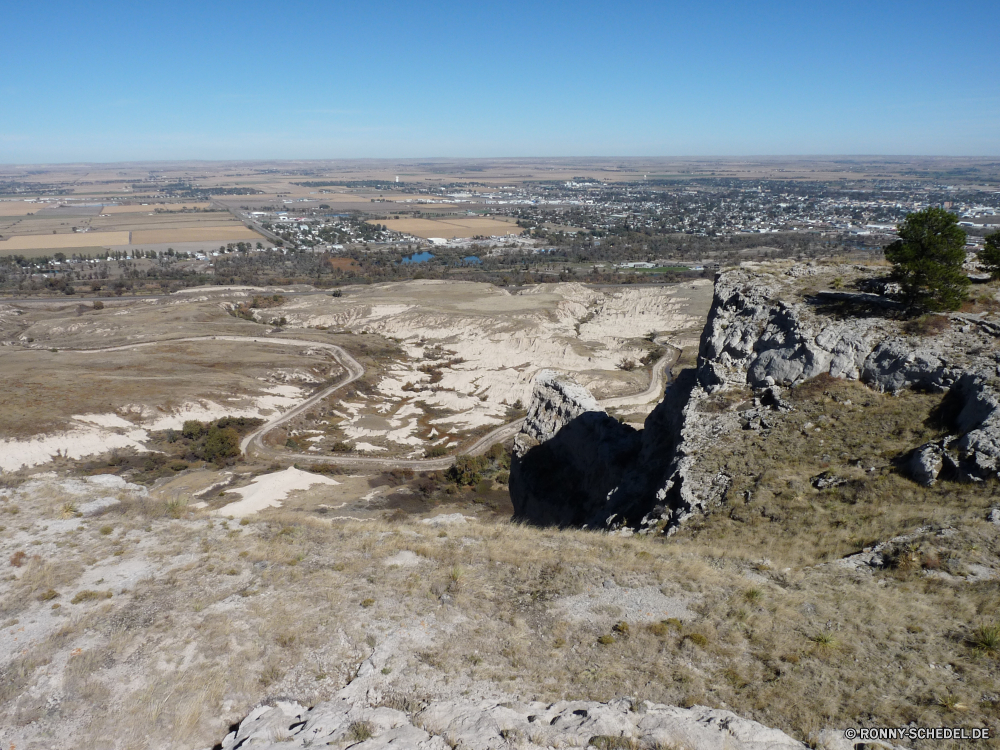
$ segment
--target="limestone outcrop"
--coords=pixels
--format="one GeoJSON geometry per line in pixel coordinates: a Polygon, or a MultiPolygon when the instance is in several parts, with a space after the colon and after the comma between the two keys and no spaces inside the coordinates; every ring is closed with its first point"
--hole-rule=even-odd
{"type": "Polygon", "coordinates": [[[551,371],[542,371],[536,380],[533,396],[522,430],[515,439],[510,480],[510,489],[516,517],[540,524],[584,526],[604,526],[612,516],[623,513],[621,498],[616,491],[626,470],[634,466],[641,450],[641,434],[630,426],[621,424],[606,413],[588,391],[574,382],[551,371]]]}
{"type": "Polygon", "coordinates": [[[954,393],[956,435],[914,449],[907,464],[915,480],[931,485],[942,472],[962,481],[978,481],[1000,470],[1000,402],[996,386],[1000,355],[996,348],[997,328],[992,322],[976,317],[955,315],[937,333],[921,336],[908,335],[900,323],[879,311],[884,307],[866,293],[815,293],[810,301],[790,302],[793,292],[790,282],[802,275],[789,270],[783,276],[743,269],[722,273],[717,280],[713,304],[700,350],[699,386],[710,394],[734,385],[759,389],[770,386],[788,387],[824,373],[837,378],[856,379],[881,392],[897,392],[909,387],[954,393]]]}
{"type": "Polygon", "coordinates": [[[529,750],[551,747],[624,747],[629,739],[639,746],[686,747],[710,750],[799,750],[807,747],[784,733],[726,711],[698,706],[683,708],[624,699],[603,703],[576,701],[554,703],[498,703],[493,701],[447,700],[433,702],[414,713],[341,696],[310,708],[289,701],[256,707],[221,743],[222,750],[286,750],[309,747],[355,748],[359,750],[379,750],[383,748],[407,748],[413,750],[443,750],[458,747],[468,750],[492,750],[513,747],[529,750]]]}
{"type": "MultiPolygon", "coordinates": [[[[510,489],[517,516],[533,522],[612,527],[623,524],[635,529],[661,527],[668,531],[690,515],[725,498],[731,478],[707,469],[699,457],[717,449],[726,434],[739,429],[766,429],[772,412],[788,409],[781,391],[820,375],[861,381],[877,391],[894,393],[910,387],[950,393],[955,435],[915,449],[904,463],[917,481],[930,485],[941,475],[962,481],[979,481],[1000,471],[999,326],[981,316],[955,315],[933,319],[937,327],[910,335],[896,314],[898,306],[892,299],[867,292],[802,290],[802,280],[821,275],[816,267],[799,265],[767,272],[749,267],[728,271],[717,276],[712,307],[701,340],[697,372],[680,374],[640,431],[618,424],[602,411],[587,391],[547,371],[538,381],[528,418],[516,442],[510,489]],[[747,392],[740,413],[712,402],[713,397],[731,389],[747,392]]],[[[856,276],[869,269],[844,268],[856,276]]]]}

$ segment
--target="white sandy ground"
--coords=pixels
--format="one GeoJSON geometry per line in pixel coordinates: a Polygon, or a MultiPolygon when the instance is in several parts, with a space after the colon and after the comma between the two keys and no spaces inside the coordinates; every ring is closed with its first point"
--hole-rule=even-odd
{"type": "Polygon", "coordinates": [[[76,459],[117,449],[131,448],[139,452],[147,452],[143,442],[148,439],[148,431],[121,419],[128,427],[110,424],[118,415],[109,414],[105,415],[87,415],[91,420],[75,417],[81,426],[55,434],[39,436],[24,440],[0,440],[0,470],[15,471],[24,466],[30,467],[46,463],[58,455],[76,459]]]}
{"type": "Polygon", "coordinates": [[[336,485],[340,483],[328,477],[302,471],[292,467],[285,470],[256,477],[248,486],[231,490],[232,493],[241,495],[243,499],[230,503],[215,511],[215,515],[227,517],[241,518],[269,507],[280,507],[282,503],[293,491],[306,490],[315,485],[336,485]]]}
{"type": "Polygon", "coordinates": [[[536,372],[545,368],[571,373],[585,386],[628,387],[606,377],[625,358],[640,359],[645,352],[634,340],[654,331],[661,334],[686,329],[700,320],[687,312],[691,294],[702,295],[711,282],[702,279],[688,284],[666,287],[621,288],[602,292],[575,283],[543,284],[512,295],[505,290],[480,284],[428,281],[366,287],[364,295],[345,294],[342,298],[305,297],[290,301],[281,311],[292,325],[378,333],[399,341],[409,360],[392,363],[377,386],[383,401],[378,404],[340,404],[339,415],[345,419],[338,425],[348,440],[382,441],[413,448],[419,454],[428,436],[419,437],[416,419],[403,419],[420,413],[411,403],[395,409],[402,402],[415,401],[453,413],[429,421],[442,430],[466,430],[503,424],[508,404],[529,402],[536,372]],[[382,412],[395,411],[388,423],[379,428],[364,417],[374,405],[382,412]],[[442,380],[432,385],[421,364],[442,368],[442,380]],[[439,347],[446,353],[441,360],[426,360],[423,355],[439,347]],[[446,361],[457,358],[465,361],[448,366],[446,361]],[[402,390],[409,383],[414,390],[402,390]]]}
{"type": "MultiPolygon", "coordinates": [[[[485,284],[421,281],[373,286],[360,295],[302,297],[291,301],[281,310],[292,324],[376,332],[400,341],[408,360],[392,363],[378,385],[378,402],[340,403],[341,431],[360,451],[383,452],[389,443],[408,449],[411,456],[422,456],[428,440],[445,433],[439,442],[450,445],[456,438],[448,433],[504,423],[508,404],[528,403],[536,373],[545,367],[571,373],[585,386],[630,387],[605,376],[625,357],[639,359],[643,353],[634,340],[652,331],[666,333],[687,328],[697,319],[686,310],[690,295],[703,293],[708,281],[668,287],[623,288],[600,292],[576,283],[544,284],[515,294],[485,284]],[[420,435],[418,402],[450,413],[430,420],[432,435],[420,435]],[[417,369],[425,363],[443,369],[440,383],[429,384],[430,375],[417,369]],[[443,351],[442,360],[424,360],[424,354],[436,349],[443,351]],[[386,415],[383,421],[369,419],[372,407],[386,415]],[[448,365],[456,357],[465,361],[448,365]],[[409,382],[414,390],[402,390],[409,382]]],[[[167,413],[142,405],[123,405],[117,414],[76,415],[71,429],[21,440],[0,440],[0,471],[42,465],[58,455],[77,459],[117,449],[144,451],[149,431],[181,428],[185,420],[211,421],[225,416],[262,418],[292,408],[306,393],[295,384],[316,381],[308,372],[276,369],[269,377],[270,386],[256,398],[202,399],[178,405],[167,413]]],[[[76,321],[52,330],[70,333],[87,323],[76,321]]],[[[229,293],[244,294],[260,290],[234,287],[229,293]]]]}
{"type": "MultiPolygon", "coordinates": [[[[81,516],[61,518],[57,517],[47,522],[41,529],[22,530],[7,529],[4,540],[12,548],[25,548],[46,559],[53,559],[58,553],[58,546],[64,542],[68,534],[83,528],[90,513],[119,502],[122,497],[142,497],[147,495],[147,489],[112,475],[102,475],[80,478],[61,478],[51,471],[37,475],[12,492],[15,502],[50,503],[57,497],[59,503],[72,503],[81,516]]],[[[67,589],[62,591],[63,599],[70,600],[79,590],[98,589],[119,595],[153,572],[154,565],[146,560],[113,557],[90,568],[67,589]]],[[[56,629],[64,624],[64,618],[55,615],[49,605],[39,604],[14,627],[0,628],[0,654],[14,654],[42,641],[56,629]]],[[[132,540],[139,547],[155,546],[155,541],[138,534],[132,540]]]]}
{"type": "Polygon", "coordinates": [[[670,618],[689,620],[693,615],[684,600],[664,595],[658,587],[622,588],[610,579],[599,585],[588,585],[583,593],[556,600],[554,609],[562,614],[570,621],[600,622],[608,625],[617,620],[624,620],[628,622],[655,622],[670,618]]]}
{"type": "Polygon", "coordinates": [[[303,390],[293,385],[277,384],[264,389],[264,395],[249,399],[234,399],[246,405],[228,405],[205,399],[183,404],[167,414],[139,405],[122,406],[122,411],[137,420],[132,422],[116,413],[75,415],[71,418],[78,425],[66,431],[19,440],[12,439],[0,440],[0,470],[13,471],[46,463],[59,455],[74,459],[101,454],[111,450],[131,448],[139,452],[146,452],[145,442],[149,439],[149,432],[170,429],[181,429],[185,420],[212,421],[226,416],[260,418],[292,407],[303,399],[303,390]]]}

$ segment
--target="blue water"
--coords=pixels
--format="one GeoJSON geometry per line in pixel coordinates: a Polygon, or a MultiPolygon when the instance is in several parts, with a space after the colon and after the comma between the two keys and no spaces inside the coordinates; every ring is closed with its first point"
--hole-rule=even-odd
{"type": "Polygon", "coordinates": [[[410,256],[407,256],[402,259],[402,263],[405,264],[421,263],[426,262],[434,258],[436,256],[429,252],[425,251],[420,253],[415,253],[410,256]]]}
{"type": "Polygon", "coordinates": [[[463,263],[470,264],[481,264],[482,262],[480,258],[476,256],[467,256],[462,259],[463,263]]]}

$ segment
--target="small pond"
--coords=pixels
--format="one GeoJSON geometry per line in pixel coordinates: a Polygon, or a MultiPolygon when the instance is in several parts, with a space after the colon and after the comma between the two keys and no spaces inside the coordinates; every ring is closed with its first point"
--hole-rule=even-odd
{"type": "Polygon", "coordinates": [[[402,264],[410,264],[427,262],[436,256],[430,252],[424,251],[425,252],[415,253],[402,259],[402,264]]]}

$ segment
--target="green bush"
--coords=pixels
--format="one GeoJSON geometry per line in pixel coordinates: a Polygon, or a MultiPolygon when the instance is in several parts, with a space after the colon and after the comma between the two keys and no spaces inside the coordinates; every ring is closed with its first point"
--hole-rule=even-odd
{"type": "Polygon", "coordinates": [[[483,478],[483,473],[490,465],[489,459],[485,456],[472,456],[464,455],[458,457],[453,465],[448,471],[448,477],[458,485],[469,486],[476,486],[483,478]]]}
{"type": "Polygon", "coordinates": [[[996,231],[986,236],[984,249],[978,253],[979,262],[990,275],[992,280],[1000,280],[1000,231],[996,231]]]}
{"type": "Polygon", "coordinates": [[[188,420],[183,423],[181,434],[184,438],[191,439],[196,439],[207,433],[207,426],[201,422],[196,420],[188,420]]]}
{"type": "Polygon", "coordinates": [[[233,458],[240,455],[239,436],[235,429],[231,427],[220,428],[214,424],[208,431],[204,446],[203,453],[205,460],[220,463],[229,458],[233,458]]]}

